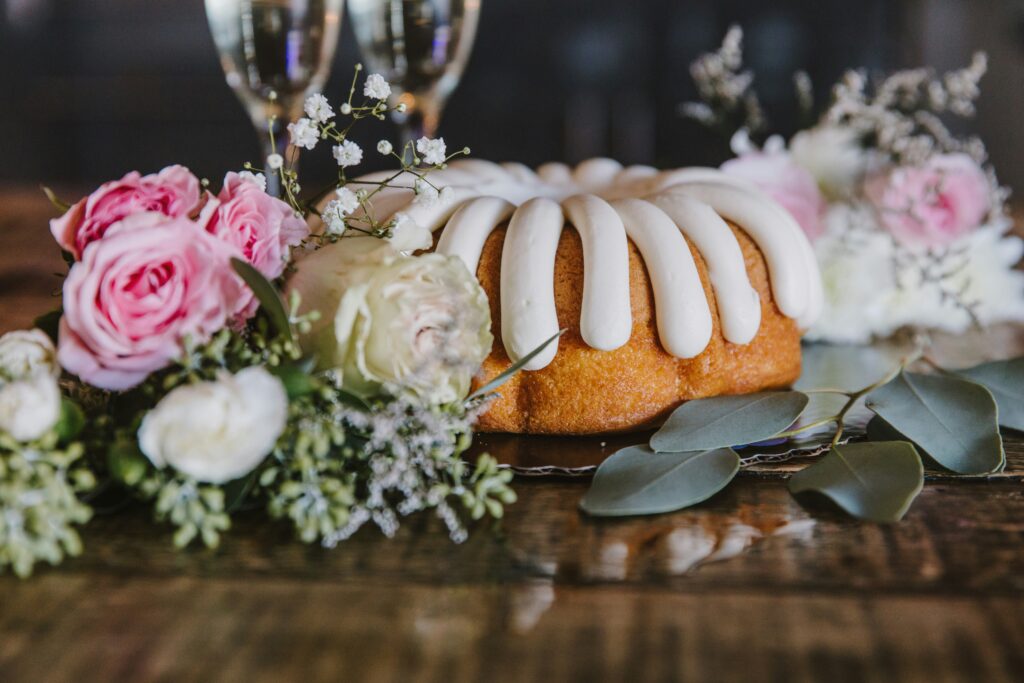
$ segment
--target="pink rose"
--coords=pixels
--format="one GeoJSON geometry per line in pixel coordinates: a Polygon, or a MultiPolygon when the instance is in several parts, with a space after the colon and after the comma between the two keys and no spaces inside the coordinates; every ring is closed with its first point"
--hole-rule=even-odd
{"type": "Polygon", "coordinates": [[[235,249],[205,232],[188,217],[171,218],[152,212],[134,214],[108,228],[105,238],[86,246],[81,261],[73,265],[63,287],[64,312],[59,331],[58,360],[63,367],[95,387],[112,390],[129,389],[182,355],[184,337],[202,344],[225,325],[227,317],[236,309],[245,286],[228,265],[235,249]]]}
{"type": "Polygon", "coordinates": [[[59,245],[79,260],[88,244],[102,237],[111,225],[130,215],[142,212],[155,212],[172,217],[188,216],[197,213],[201,200],[199,180],[185,167],[176,165],[165,168],[157,174],[142,176],[137,172],[131,172],[118,181],[107,182],[87,197],[74,204],[64,215],[50,221],[51,232],[59,245]]]}
{"type": "Polygon", "coordinates": [[[790,155],[784,151],[752,151],[724,163],[720,168],[723,172],[749,181],[769,195],[790,212],[812,242],[823,233],[823,218],[827,204],[813,176],[805,169],[795,163],[790,155]]]}
{"type": "Polygon", "coordinates": [[[238,248],[244,258],[268,279],[275,279],[281,275],[288,260],[290,247],[298,245],[308,234],[308,226],[302,218],[298,217],[288,204],[267,194],[255,183],[232,172],[226,175],[223,187],[217,198],[219,203],[206,224],[207,231],[238,248]]]}
{"type": "Polygon", "coordinates": [[[945,154],[933,156],[921,166],[893,168],[870,176],[864,186],[866,196],[874,206],[882,223],[900,243],[908,247],[929,248],[942,246],[979,227],[990,209],[989,185],[984,172],[974,160],[963,154],[945,154]]]}
{"type": "MultiPolygon", "coordinates": [[[[302,218],[298,217],[288,204],[269,195],[253,182],[233,173],[228,173],[221,191],[205,222],[206,230],[235,248],[241,256],[267,278],[272,280],[282,275],[288,260],[290,248],[299,244],[308,234],[308,226],[302,218]]],[[[243,318],[251,317],[258,307],[258,303],[247,289],[248,295],[240,304],[243,318]]]]}

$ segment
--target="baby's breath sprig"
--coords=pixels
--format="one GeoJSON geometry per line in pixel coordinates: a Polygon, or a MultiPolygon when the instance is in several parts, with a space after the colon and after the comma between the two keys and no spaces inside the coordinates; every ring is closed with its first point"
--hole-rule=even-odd
{"type": "Polygon", "coordinates": [[[76,556],[82,552],[82,542],[74,526],[88,522],[92,514],[91,508],[79,499],[79,495],[95,487],[95,476],[86,465],[83,445],[76,441],[63,443],[58,430],[54,430],[35,442],[27,444],[18,442],[0,431],[0,571],[9,566],[18,577],[29,577],[36,562],[46,561],[56,566],[65,555],[76,556]]]}
{"type": "Polygon", "coordinates": [[[304,105],[305,116],[287,126],[292,147],[288,160],[277,154],[268,157],[265,169],[246,162],[243,173],[265,187],[267,173],[278,175],[284,200],[301,216],[317,215],[322,218],[325,228],[322,234],[312,235],[308,240],[313,247],[329,243],[351,234],[390,238],[394,233],[399,219],[378,220],[374,211],[374,199],[384,190],[395,189],[413,192],[417,203],[429,203],[446,200],[450,192],[432,183],[428,177],[430,171],[444,168],[451,159],[471,153],[467,146],[449,155],[444,139],[423,137],[396,149],[387,139],[379,141],[376,148],[379,153],[398,162],[400,168],[382,179],[349,179],[347,170],[363,162],[363,150],[351,137],[353,126],[365,119],[384,120],[390,112],[404,112],[407,106],[400,101],[393,105],[389,103],[392,93],[390,84],[379,74],[370,74],[364,80],[360,98],[358,86],[362,65],[357,63],[347,96],[336,112],[326,97],[320,93],[309,96],[304,105]],[[329,141],[338,169],[335,181],[315,192],[307,200],[300,199],[301,188],[296,167],[300,150],[313,150],[320,141],[329,141]],[[317,205],[333,191],[335,195],[320,212],[317,205]]]}
{"type": "Polygon", "coordinates": [[[703,54],[690,65],[690,73],[697,87],[700,101],[683,103],[680,108],[682,115],[720,132],[728,139],[737,130],[745,128],[750,134],[756,134],[764,130],[767,124],[761,104],[753,85],[754,76],[750,70],[743,70],[742,29],[734,24],[728,31],[720,48],[714,52],[703,54]]]}

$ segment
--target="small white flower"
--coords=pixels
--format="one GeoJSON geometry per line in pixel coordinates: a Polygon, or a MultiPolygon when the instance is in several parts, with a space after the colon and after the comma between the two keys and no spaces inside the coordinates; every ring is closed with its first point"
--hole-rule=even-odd
{"type": "Polygon", "coordinates": [[[395,109],[398,113],[402,113],[406,112],[407,108],[407,106],[404,102],[400,102],[395,108],[395,109]]]}
{"type": "Polygon", "coordinates": [[[336,236],[340,236],[344,234],[347,228],[343,213],[340,207],[336,206],[336,201],[332,201],[327,204],[322,214],[322,218],[325,226],[325,232],[330,235],[336,236]]]}
{"type": "Polygon", "coordinates": [[[217,380],[180,386],[169,393],[144,417],[138,433],[140,449],[154,465],[161,468],[169,465],[178,471],[199,481],[218,484],[240,478],[255,469],[272,450],[286,425],[288,406],[287,394],[281,382],[262,367],[256,366],[243,369],[235,375],[224,373],[217,380]]]}
{"type": "Polygon", "coordinates": [[[36,374],[47,374],[55,378],[59,376],[60,369],[56,361],[56,351],[50,338],[42,331],[38,329],[12,331],[0,337],[0,385],[6,380],[20,380],[36,374]]]}
{"type": "Polygon", "coordinates": [[[391,94],[391,85],[379,74],[370,74],[365,81],[363,94],[371,99],[384,100],[391,94]]]}
{"type": "Polygon", "coordinates": [[[316,93],[308,97],[304,104],[304,110],[308,117],[316,122],[325,123],[335,115],[327,99],[322,94],[316,93]]]}
{"type": "Polygon", "coordinates": [[[422,179],[416,179],[414,186],[415,197],[412,203],[428,207],[433,206],[439,199],[439,191],[427,182],[422,179]]]}
{"type": "Polygon", "coordinates": [[[311,120],[307,118],[301,118],[297,121],[289,124],[287,128],[292,145],[310,150],[314,149],[319,139],[319,132],[315,123],[311,120]]]}
{"type": "Polygon", "coordinates": [[[268,156],[266,160],[267,165],[270,169],[274,170],[278,170],[283,167],[284,161],[282,155],[275,153],[268,156]]]}
{"type": "Polygon", "coordinates": [[[364,192],[361,190],[355,193],[346,187],[341,187],[335,190],[336,199],[339,203],[345,215],[350,214],[359,208],[359,201],[364,192]]]}
{"type": "Polygon", "coordinates": [[[238,173],[238,177],[242,180],[249,182],[251,182],[259,187],[262,191],[266,191],[267,183],[265,175],[262,173],[255,173],[248,171],[242,171],[238,173]]]}
{"type": "Polygon", "coordinates": [[[50,373],[38,372],[25,378],[7,383],[0,387],[0,431],[6,432],[18,442],[28,442],[42,437],[55,426],[60,416],[61,406],[61,398],[56,379],[50,373]]]}
{"type": "Polygon", "coordinates": [[[356,165],[360,163],[362,159],[363,153],[361,149],[356,143],[349,140],[344,140],[341,144],[334,146],[332,151],[335,159],[339,166],[344,167],[348,167],[356,165]]]}
{"type": "Polygon", "coordinates": [[[339,109],[342,115],[348,115],[352,113],[352,108],[350,104],[346,102],[341,105],[339,109]]]}
{"type": "Polygon", "coordinates": [[[393,151],[393,147],[391,142],[385,139],[381,139],[377,144],[376,148],[379,153],[383,155],[390,155],[393,151]]]}
{"type": "Polygon", "coordinates": [[[416,148],[425,163],[429,165],[439,165],[444,163],[446,159],[446,145],[443,138],[431,139],[425,136],[419,139],[416,143],[416,148]]]}

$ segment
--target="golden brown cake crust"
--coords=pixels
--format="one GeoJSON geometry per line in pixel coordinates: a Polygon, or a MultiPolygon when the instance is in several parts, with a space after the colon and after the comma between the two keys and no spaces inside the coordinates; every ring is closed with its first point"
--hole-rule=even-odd
{"type": "MultiPolygon", "coordinates": [[[[685,400],[718,395],[747,393],[791,384],[799,376],[801,364],[800,335],[796,322],[784,316],[774,304],[763,257],[749,237],[734,225],[730,224],[741,246],[750,280],[761,299],[762,321],[756,337],[747,345],[732,344],[723,338],[718,313],[704,261],[691,243],[690,247],[712,312],[713,330],[709,346],[694,359],[677,359],[661,347],[655,323],[653,293],[644,262],[634,244],[629,242],[630,290],[633,326],[629,343],[611,352],[592,349],[581,339],[579,326],[583,283],[583,255],[579,233],[568,227],[562,232],[556,255],[554,290],[559,327],[566,329],[553,362],[541,370],[520,372],[500,388],[500,395],[477,424],[480,431],[547,434],[595,434],[638,429],[655,423],[685,400]]],[[[511,365],[500,338],[501,320],[499,288],[501,255],[506,229],[502,226],[489,235],[476,274],[490,301],[494,347],[474,381],[474,390],[511,365]]]]}

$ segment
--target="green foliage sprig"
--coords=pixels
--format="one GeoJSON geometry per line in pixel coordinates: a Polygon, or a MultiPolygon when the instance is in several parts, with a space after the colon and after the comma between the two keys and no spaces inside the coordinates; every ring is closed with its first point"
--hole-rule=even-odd
{"type": "Polygon", "coordinates": [[[591,489],[581,502],[581,509],[594,516],[649,514],[676,510],[707,499],[728,484],[742,466],[733,448],[754,442],[795,437],[831,424],[834,428],[823,457],[790,477],[789,489],[795,496],[822,495],[856,518],[890,523],[901,519],[923,487],[925,461],[961,475],[983,476],[1000,471],[1006,463],[999,426],[1020,429],[1021,401],[1017,387],[1024,386],[1024,359],[1002,361],[955,372],[939,368],[934,361],[926,361],[940,371],[932,374],[911,373],[907,368],[923,358],[919,348],[877,381],[857,390],[817,389],[701,399],[685,403],[673,413],[647,446],[632,446],[615,453],[598,468],[591,489]],[[845,398],[836,413],[800,424],[811,393],[834,394],[845,398]],[[851,410],[862,405],[875,414],[866,441],[848,444],[844,438],[851,410]]]}
{"type": "Polygon", "coordinates": [[[92,516],[92,509],[78,497],[95,486],[95,479],[84,458],[84,445],[76,439],[82,426],[81,415],[73,404],[66,400],[63,414],[57,425],[47,434],[32,443],[21,443],[0,431],[0,570],[8,566],[19,577],[29,576],[38,561],[56,565],[66,556],[76,556],[82,552],[82,543],[75,526],[85,524],[92,516]]]}

